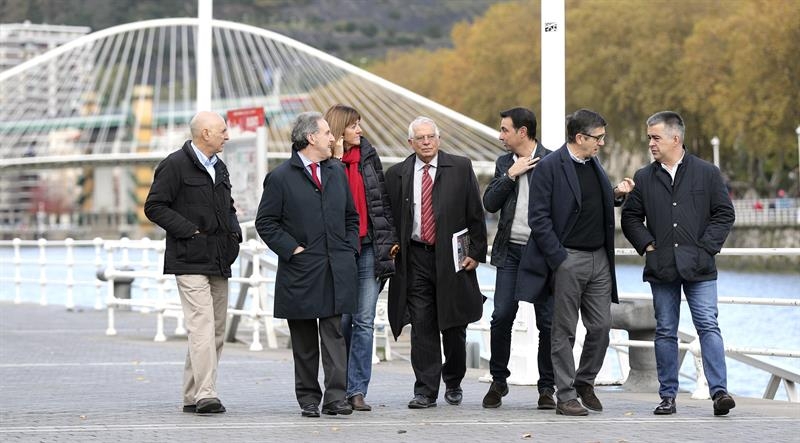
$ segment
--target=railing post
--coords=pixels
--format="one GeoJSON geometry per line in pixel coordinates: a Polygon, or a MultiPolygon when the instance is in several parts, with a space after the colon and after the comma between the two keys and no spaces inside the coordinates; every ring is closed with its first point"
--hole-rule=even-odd
{"type": "MultiPolygon", "coordinates": [[[[151,266],[149,254],[151,240],[147,237],[143,237],[141,241],[143,245],[141,256],[140,266],[142,267],[142,271],[148,272],[151,266]]],[[[147,304],[151,302],[150,297],[150,289],[149,278],[144,278],[142,281],[140,286],[142,290],[143,304],[141,310],[142,313],[148,313],[150,309],[147,304]]],[[[163,315],[163,310],[161,312],[163,315]]]]}
{"type": "Polygon", "coordinates": [[[115,301],[114,286],[114,270],[113,247],[110,245],[106,245],[107,257],[106,267],[104,272],[107,282],[107,296],[106,301],[108,316],[108,327],[106,331],[106,335],[116,335],[114,312],[115,301]]]}
{"type": "Polygon", "coordinates": [[[67,298],[65,303],[65,307],[69,312],[75,309],[74,296],[74,267],[75,263],[73,246],[74,240],[70,238],[65,239],[66,255],[66,260],[67,274],[66,278],[67,294],[67,298]]]}
{"type": "Polygon", "coordinates": [[[22,281],[21,274],[21,262],[22,264],[20,249],[21,239],[17,238],[13,239],[14,257],[13,261],[15,269],[14,285],[15,283],[15,295],[14,304],[21,304],[21,285],[22,281]]]}
{"type": "MultiPolygon", "coordinates": [[[[260,263],[257,250],[253,250],[252,273],[250,277],[250,289],[247,291],[252,295],[251,299],[251,317],[253,321],[253,340],[250,347],[250,351],[262,351],[263,347],[260,342],[260,336],[259,315],[261,294],[260,263]]],[[[271,343],[267,335],[268,346],[273,349],[273,343],[271,343]]],[[[250,246],[256,246],[251,243],[250,246]]]]}
{"type": "Polygon", "coordinates": [[[102,309],[102,294],[101,292],[102,282],[99,278],[99,274],[103,269],[102,251],[103,239],[97,236],[93,241],[95,252],[95,257],[94,262],[96,270],[95,287],[95,300],[94,309],[98,310],[102,309]]]}
{"type": "Polygon", "coordinates": [[[40,275],[39,279],[40,287],[40,305],[45,306],[48,304],[46,294],[46,248],[47,240],[43,238],[38,239],[39,253],[39,258],[38,262],[40,267],[40,275]]]}
{"type": "Polygon", "coordinates": [[[710,398],[708,385],[706,377],[705,377],[699,338],[697,338],[689,344],[689,351],[693,357],[697,374],[696,377],[696,385],[694,390],[692,393],[691,398],[696,399],[708,399],[710,398]]]}

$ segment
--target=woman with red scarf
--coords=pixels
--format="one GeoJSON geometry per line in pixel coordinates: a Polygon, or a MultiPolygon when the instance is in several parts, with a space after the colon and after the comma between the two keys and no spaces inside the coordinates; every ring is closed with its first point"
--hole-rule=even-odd
{"type": "Polygon", "coordinates": [[[355,411],[370,411],[371,407],[365,401],[372,367],[374,321],[378,296],[383,283],[394,273],[394,256],[399,248],[396,240],[388,197],[385,186],[383,168],[376,150],[362,134],[360,114],[351,107],[339,104],[333,106],[326,112],[324,117],[330,126],[331,132],[338,141],[333,148],[333,157],[340,159],[344,167],[359,219],[360,254],[357,260],[359,284],[356,313],[342,315],[342,331],[348,346],[347,399],[355,411]]]}

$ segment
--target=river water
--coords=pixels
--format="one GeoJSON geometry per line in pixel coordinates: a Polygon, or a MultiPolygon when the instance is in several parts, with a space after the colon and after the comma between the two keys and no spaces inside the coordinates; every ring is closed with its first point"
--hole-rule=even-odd
{"type": "MultiPolygon", "coordinates": [[[[720,304],[719,309],[719,323],[726,346],[741,347],[788,349],[800,352],[800,307],[788,307],[720,304]]],[[[800,299],[800,273],[783,274],[764,272],[753,273],[723,270],[719,271],[718,290],[719,296],[767,298],[783,298],[800,299]]],[[[94,285],[95,255],[92,247],[79,247],[74,249],[76,264],[74,277],[76,284],[74,295],[75,305],[80,308],[91,308],[95,303],[97,293],[94,285]]],[[[769,374],[728,358],[728,387],[733,394],[751,397],[761,397],[769,379],[769,374]]],[[[21,285],[20,291],[22,302],[39,302],[42,288],[38,283],[41,270],[36,261],[38,257],[38,248],[21,248],[21,259],[29,263],[23,266],[20,278],[30,280],[21,285]]],[[[0,301],[13,301],[16,293],[14,280],[13,252],[8,248],[0,248],[0,301]]],[[[620,292],[649,293],[649,285],[641,281],[641,265],[617,265],[618,284],[620,292]]],[[[46,272],[48,281],[66,281],[66,251],[62,248],[48,248],[46,272]]],[[[66,292],[63,283],[45,288],[49,304],[62,305],[66,303],[66,292]]],[[[759,357],[792,371],[800,374],[800,358],[759,357]]],[[[479,279],[482,285],[494,285],[494,268],[483,264],[479,271],[479,279]]],[[[684,302],[681,314],[681,330],[695,334],[688,308],[684,302]]],[[[681,371],[690,374],[694,374],[692,359],[686,358],[681,371]]],[[[681,390],[692,390],[694,384],[691,380],[681,377],[681,390]]],[[[782,385],[775,398],[787,399],[782,385]]],[[[491,313],[491,302],[484,305],[488,317],[491,313]]],[[[139,260],[138,254],[131,253],[131,260],[139,260]]],[[[152,253],[150,258],[153,262],[156,258],[152,253]]]]}

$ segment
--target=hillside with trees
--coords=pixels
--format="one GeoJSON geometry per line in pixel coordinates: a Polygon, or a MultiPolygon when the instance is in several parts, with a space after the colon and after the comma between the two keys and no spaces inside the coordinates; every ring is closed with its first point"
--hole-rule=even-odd
{"type": "MultiPolygon", "coordinates": [[[[567,112],[582,107],[594,108],[609,120],[609,142],[604,154],[606,161],[624,152],[623,158],[648,160],[644,120],[653,113],[667,108],[680,112],[687,121],[687,148],[705,159],[712,160],[711,137],[720,138],[721,167],[738,193],[753,188],[767,196],[782,188],[798,193],[798,142],[795,130],[800,124],[800,2],[793,0],[566,0],[567,112]]],[[[499,122],[498,111],[518,104],[540,110],[540,2],[525,0],[496,4],[473,23],[461,23],[452,30],[453,47],[432,51],[421,49],[402,53],[390,52],[385,61],[372,67],[373,72],[494,127],[499,122]]],[[[636,167],[615,162],[620,176],[620,167],[636,167]]]]}
{"type": "MultiPolygon", "coordinates": [[[[363,65],[384,56],[388,50],[419,48],[433,49],[450,46],[450,31],[454,24],[482,15],[489,6],[501,0],[227,0],[215,0],[213,4],[213,18],[252,25],[283,34],[358,65],[363,65]]],[[[197,0],[0,0],[0,23],[24,22],[90,26],[94,31],[121,24],[143,20],[170,17],[197,17],[197,0]]]]}

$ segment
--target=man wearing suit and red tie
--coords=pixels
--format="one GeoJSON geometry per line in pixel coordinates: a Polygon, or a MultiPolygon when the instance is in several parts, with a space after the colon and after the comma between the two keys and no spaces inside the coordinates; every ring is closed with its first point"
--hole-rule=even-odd
{"type": "Polygon", "coordinates": [[[480,319],[484,297],[480,293],[476,272],[478,264],[485,261],[487,250],[486,228],[478,184],[469,159],[439,151],[439,132],[435,122],[427,117],[418,117],[409,125],[408,140],[415,153],[388,169],[385,177],[397,236],[400,241],[400,250],[395,259],[396,272],[389,284],[389,319],[395,339],[406,324],[411,323],[411,363],[415,374],[414,397],[407,406],[413,409],[423,409],[436,406],[441,380],[445,383],[445,401],[452,405],[459,405],[463,397],[461,382],[466,372],[466,326],[480,319]],[[455,270],[451,243],[453,234],[468,228],[469,245],[466,256],[455,270]],[[445,359],[442,363],[442,347],[445,359]]]}

